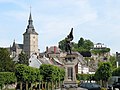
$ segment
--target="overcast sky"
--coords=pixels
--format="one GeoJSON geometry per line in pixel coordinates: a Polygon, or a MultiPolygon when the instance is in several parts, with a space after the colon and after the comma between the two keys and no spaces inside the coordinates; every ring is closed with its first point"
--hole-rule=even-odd
{"type": "Polygon", "coordinates": [[[25,31],[28,24],[28,20],[30,12],[30,6],[32,7],[31,11],[33,20],[33,24],[37,33],[39,33],[39,47],[42,53],[42,51],[44,51],[46,46],[51,46],[58,45],[58,42],[66,37],[69,33],[72,27],[74,28],[74,39],[73,41],[77,43],[81,36],[82,37],[86,39],[88,39],[94,42],[95,43],[104,43],[107,47],[111,48],[111,53],[120,52],[120,0],[0,0],[0,47],[9,47],[15,39],[16,43],[23,43],[23,34],[25,31]]]}

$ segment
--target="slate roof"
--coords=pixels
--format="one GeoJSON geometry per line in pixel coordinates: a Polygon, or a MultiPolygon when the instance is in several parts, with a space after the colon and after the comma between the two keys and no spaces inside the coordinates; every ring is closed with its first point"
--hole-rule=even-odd
{"type": "Polygon", "coordinates": [[[61,49],[56,46],[50,46],[52,47],[48,48],[48,52],[46,53],[50,53],[48,54],[53,53],[54,53],[54,49],[56,49],[56,54],[60,54],[61,50],[61,49]]]}
{"type": "Polygon", "coordinates": [[[28,22],[28,25],[26,31],[23,35],[28,34],[33,34],[38,35],[38,34],[35,30],[33,24],[33,22],[31,12],[30,14],[28,22]]]}
{"type": "Polygon", "coordinates": [[[16,44],[16,47],[19,49],[23,49],[23,44],[16,44]]]}

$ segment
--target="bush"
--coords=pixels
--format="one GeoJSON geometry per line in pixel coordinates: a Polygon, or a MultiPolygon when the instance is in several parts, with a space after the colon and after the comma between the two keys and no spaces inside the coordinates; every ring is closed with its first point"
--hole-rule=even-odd
{"type": "Polygon", "coordinates": [[[16,81],[15,73],[13,72],[0,72],[0,86],[2,89],[3,85],[5,85],[15,83],[16,81]]]}

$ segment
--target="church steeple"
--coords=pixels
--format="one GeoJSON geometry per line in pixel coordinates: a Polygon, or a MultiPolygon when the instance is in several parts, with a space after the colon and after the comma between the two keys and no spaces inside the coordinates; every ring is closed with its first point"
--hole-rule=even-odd
{"type": "Polygon", "coordinates": [[[32,17],[31,12],[30,13],[30,14],[28,22],[28,26],[29,28],[33,28],[34,29],[32,17]]]}
{"type": "Polygon", "coordinates": [[[28,23],[26,31],[24,34],[28,33],[31,34],[38,34],[35,30],[33,24],[32,15],[30,10],[30,13],[28,23]]]}
{"type": "Polygon", "coordinates": [[[38,34],[35,30],[33,24],[32,15],[30,10],[29,18],[28,19],[28,23],[25,33],[23,35],[23,50],[28,56],[29,57],[34,53],[38,53],[38,34]]]}

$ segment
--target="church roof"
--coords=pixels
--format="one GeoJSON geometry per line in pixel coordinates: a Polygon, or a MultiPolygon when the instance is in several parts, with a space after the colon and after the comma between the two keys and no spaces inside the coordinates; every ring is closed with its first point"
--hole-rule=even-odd
{"type": "Polygon", "coordinates": [[[23,44],[16,44],[16,47],[19,49],[23,49],[23,44]]]}
{"type": "Polygon", "coordinates": [[[19,44],[15,43],[15,40],[13,43],[13,46],[10,48],[14,51],[16,51],[16,47],[18,49],[23,49],[23,44],[19,44]]]}
{"type": "Polygon", "coordinates": [[[35,30],[33,24],[33,22],[31,12],[30,13],[28,23],[26,31],[23,35],[26,34],[34,34],[38,35],[38,34],[35,30]]]}

